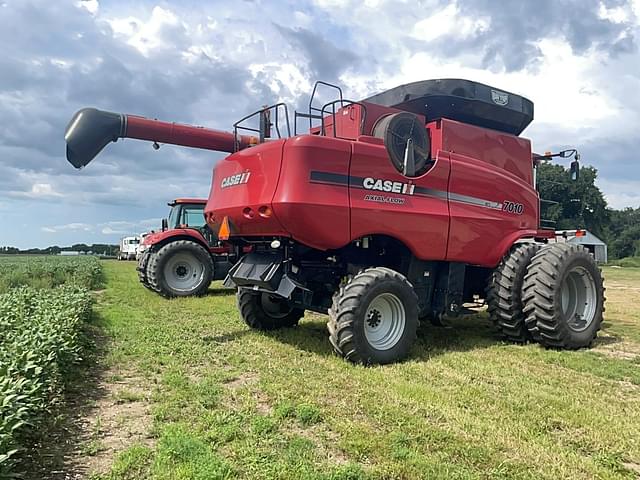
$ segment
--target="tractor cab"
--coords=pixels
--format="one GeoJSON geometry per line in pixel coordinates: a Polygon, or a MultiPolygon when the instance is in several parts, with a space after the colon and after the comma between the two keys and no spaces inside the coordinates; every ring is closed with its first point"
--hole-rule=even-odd
{"type": "Polygon", "coordinates": [[[217,236],[213,233],[205,221],[204,214],[204,210],[207,200],[195,198],[179,198],[172,201],[167,204],[170,208],[168,217],[162,219],[162,227],[160,231],[148,234],[143,240],[143,244],[140,249],[140,255],[149,248],[160,243],[186,235],[195,237],[201,239],[202,243],[211,249],[212,248],[217,250],[222,248],[217,236]]]}
{"type": "Polygon", "coordinates": [[[179,198],[167,204],[171,207],[165,226],[163,221],[163,230],[181,228],[194,228],[199,229],[205,226],[204,213],[204,208],[206,204],[206,199],[179,198]]]}

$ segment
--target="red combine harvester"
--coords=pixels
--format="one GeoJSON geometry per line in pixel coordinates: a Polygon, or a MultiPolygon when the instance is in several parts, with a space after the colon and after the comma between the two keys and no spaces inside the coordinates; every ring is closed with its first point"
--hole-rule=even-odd
{"type": "Polygon", "coordinates": [[[602,275],[590,253],[578,245],[549,242],[555,231],[541,228],[536,177],[537,164],[555,157],[575,156],[570,172],[576,179],[580,169],[576,150],[544,155],[532,154],[530,141],[518,136],[533,119],[533,103],[523,97],[471,81],[447,79],[422,81],[394,88],[362,101],[344,100],[341,89],[318,81],[306,113],[294,113],[294,136],[290,134],[286,104],[266,107],[234,124],[233,133],[161,122],[139,117],[87,109],[77,112],[66,129],[67,159],[77,168],[87,165],[108,142],[127,137],[232,153],[216,165],[204,217],[220,239],[234,245],[239,259],[229,272],[225,284],[236,287],[240,314],[251,328],[268,329],[295,325],[307,310],[328,313],[329,338],[336,352],[353,363],[390,363],[406,357],[415,338],[420,317],[438,320],[464,312],[463,304],[485,298],[491,319],[504,337],[515,342],[534,340],[548,347],[574,349],[591,345],[601,325],[604,302],[602,275]],[[338,99],[317,107],[314,102],[317,87],[335,87],[338,99]],[[300,120],[309,123],[309,131],[298,135],[295,131],[300,120]]]}
{"type": "Polygon", "coordinates": [[[137,268],[141,284],[167,298],[205,294],[212,281],[224,279],[236,258],[232,247],[221,242],[205,223],[204,214],[206,199],[196,199],[180,198],[168,204],[171,208],[168,218],[162,220],[162,231],[151,233],[144,237],[142,249],[137,268]]]}

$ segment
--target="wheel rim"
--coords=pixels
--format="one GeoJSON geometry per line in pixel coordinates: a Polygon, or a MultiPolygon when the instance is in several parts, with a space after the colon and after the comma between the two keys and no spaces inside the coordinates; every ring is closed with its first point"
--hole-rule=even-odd
{"type": "Polygon", "coordinates": [[[404,332],[406,320],[406,314],[404,306],[398,297],[391,293],[382,293],[372,300],[367,309],[365,316],[364,330],[366,339],[372,347],[378,350],[387,350],[392,348],[398,343],[404,332]]]}
{"type": "Polygon", "coordinates": [[[261,306],[264,312],[268,315],[273,318],[283,318],[287,316],[292,311],[292,307],[288,303],[282,299],[274,295],[272,295],[265,293],[261,293],[261,306]]]}
{"type": "Polygon", "coordinates": [[[204,266],[193,254],[186,252],[180,252],[171,256],[164,267],[164,276],[167,286],[174,290],[184,292],[191,291],[198,287],[202,282],[204,274],[204,266]]]}
{"type": "Polygon", "coordinates": [[[591,274],[583,267],[577,266],[570,270],[563,280],[561,288],[561,293],[562,313],[569,327],[576,332],[580,332],[586,330],[593,322],[595,317],[597,305],[597,293],[596,284],[591,274]]]}

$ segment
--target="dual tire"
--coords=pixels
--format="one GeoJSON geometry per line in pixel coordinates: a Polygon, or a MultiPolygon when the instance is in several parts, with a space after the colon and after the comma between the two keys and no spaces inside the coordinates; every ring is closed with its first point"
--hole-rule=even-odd
{"type": "Polygon", "coordinates": [[[136,269],[138,273],[139,281],[147,288],[152,289],[148,279],[147,270],[150,258],[152,254],[152,250],[147,250],[139,257],[138,262],[136,269]]]}
{"type": "Polygon", "coordinates": [[[517,343],[525,343],[532,340],[532,336],[526,326],[522,293],[522,289],[527,269],[532,259],[540,249],[540,244],[517,244],[502,260],[492,273],[486,295],[489,315],[495,328],[501,336],[510,341],[517,343]]]}
{"type": "Polygon", "coordinates": [[[586,248],[576,244],[562,243],[547,245],[535,255],[527,269],[522,291],[526,327],[534,339],[549,348],[576,349],[590,346],[596,337],[603,321],[604,303],[604,290],[602,274],[593,257],[586,248]]]}
{"type": "Polygon", "coordinates": [[[583,246],[567,243],[557,243],[543,246],[528,244],[516,245],[493,272],[487,291],[487,300],[490,317],[499,332],[508,340],[521,343],[536,341],[549,348],[576,349],[590,346],[601,327],[604,309],[604,289],[602,275],[592,255],[583,246]]]}

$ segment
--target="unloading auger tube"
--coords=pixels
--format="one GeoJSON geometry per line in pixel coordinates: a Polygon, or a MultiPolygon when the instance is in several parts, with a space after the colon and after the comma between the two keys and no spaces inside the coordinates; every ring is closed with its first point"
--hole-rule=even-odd
{"type": "Polygon", "coordinates": [[[68,125],[65,132],[66,150],[67,160],[76,168],[82,168],[91,162],[109,142],[116,141],[120,138],[130,138],[155,142],[230,153],[247,147],[258,142],[256,137],[241,135],[236,136],[234,133],[194,126],[160,121],[139,116],[104,111],[93,108],[83,108],[75,113],[68,125]]]}

